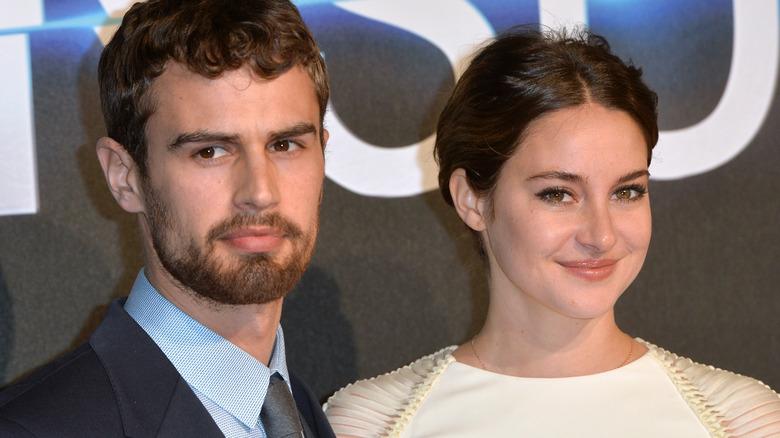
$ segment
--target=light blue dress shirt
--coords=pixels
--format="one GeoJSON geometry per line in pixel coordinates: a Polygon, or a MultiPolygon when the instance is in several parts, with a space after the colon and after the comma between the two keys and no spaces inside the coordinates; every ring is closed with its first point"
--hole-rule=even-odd
{"type": "Polygon", "coordinates": [[[269,368],[244,351],[189,316],[159,294],[141,270],[126,302],[124,308],[153,340],[197,395],[226,437],[266,438],[259,416],[266,394],[270,375],[277,371],[289,385],[289,378],[286,362],[283,332],[279,325],[269,368]]]}

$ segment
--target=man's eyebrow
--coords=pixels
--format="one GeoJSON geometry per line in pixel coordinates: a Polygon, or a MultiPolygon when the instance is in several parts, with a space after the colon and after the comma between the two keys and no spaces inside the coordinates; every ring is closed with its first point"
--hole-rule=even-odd
{"type": "Polygon", "coordinates": [[[240,136],[216,132],[200,131],[189,133],[183,133],[177,136],[173,141],[168,144],[168,150],[173,151],[188,143],[229,143],[236,144],[240,142],[240,136]]]}
{"type": "Polygon", "coordinates": [[[270,141],[274,141],[297,137],[309,134],[317,134],[317,128],[312,123],[301,122],[289,128],[279,131],[270,132],[269,137],[270,141]]]}

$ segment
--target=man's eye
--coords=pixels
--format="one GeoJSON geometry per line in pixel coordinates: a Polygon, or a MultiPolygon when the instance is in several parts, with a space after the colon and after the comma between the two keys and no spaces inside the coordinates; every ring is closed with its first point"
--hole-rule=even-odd
{"type": "Polygon", "coordinates": [[[272,143],[270,147],[273,151],[278,152],[286,152],[294,150],[298,147],[297,143],[291,140],[280,140],[272,143]]]}
{"type": "Polygon", "coordinates": [[[199,158],[206,159],[212,159],[220,157],[227,153],[223,148],[214,146],[210,146],[199,150],[196,153],[199,158]]]}
{"type": "Polygon", "coordinates": [[[552,192],[554,193],[550,193],[546,194],[547,199],[554,200],[552,201],[560,202],[564,201],[567,195],[566,193],[562,192],[552,192]]]}

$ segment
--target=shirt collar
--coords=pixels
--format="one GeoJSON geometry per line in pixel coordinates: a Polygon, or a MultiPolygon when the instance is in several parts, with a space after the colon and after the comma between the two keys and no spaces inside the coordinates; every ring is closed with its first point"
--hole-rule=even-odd
{"type": "Polygon", "coordinates": [[[153,340],[168,358],[185,381],[251,429],[256,426],[266,393],[270,376],[274,372],[278,372],[289,385],[282,328],[278,325],[276,338],[269,363],[270,369],[250,355],[186,314],[162,296],[151,284],[141,270],[126,302],[124,308],[153,340]]]}

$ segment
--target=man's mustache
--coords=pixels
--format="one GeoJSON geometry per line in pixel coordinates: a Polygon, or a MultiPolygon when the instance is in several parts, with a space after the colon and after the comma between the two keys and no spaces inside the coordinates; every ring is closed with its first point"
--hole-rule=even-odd
{"type": "Polygon", "coordinates": [[[283,232],[287,238],[296,239],[300,238],[304,235],[300,228],[291,221],[277,212],[273,212],[261,215],[241,214],[232,217],[223,221],[211,229],[208,236],[209,241],[216,240],[221,236],[235,230],[255,226],[264,226],[271,227],[283,232]]]}

